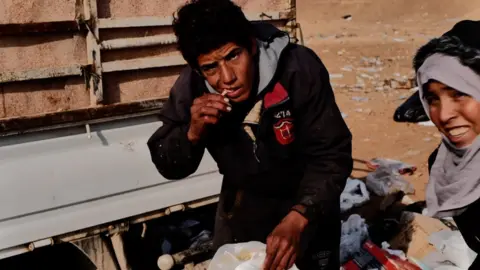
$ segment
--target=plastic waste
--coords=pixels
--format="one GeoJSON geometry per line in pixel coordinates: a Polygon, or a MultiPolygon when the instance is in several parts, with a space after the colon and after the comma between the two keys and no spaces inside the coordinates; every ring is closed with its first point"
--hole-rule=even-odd
{"type": "Polygon", "coordinates": [[[383,250],[384,250],[390,254],[396,256],[402,260],[405,261],[407,260],[407,257],[405,253],[401,250],[396,250],[390,249],[390,244],[384,241],[381,245],[383,250]]]}
{"type": "Polygon", "coordinates": [[[191,239],[192,243],[193,242],[190,246],[190,248],[196,248],[204,244],[209,242],[212,238],[212,234],[211,232],[207,230],[203,230],[201,233],[191,239]]]}
{"type": "Polygon", "coordinates": [[[413,165],[405,163],[404,162],[392,159],[384,158],[375,158],[367,162],[367,167],[373,170],[375,170],[381,167],[391,170],[393,173],[397,174],[413,174],[417,169],[417,167],[413,165]]]}
{"type": "MultiPolygon", "coordinates": [[[[224,245],[218,249],[209,265],[208,270],[261,270],[266,256],[266,246],[264,243],[252,241],[252,242],[239,243],[235,244],[228,244],[224,245]]],[[[299,270],[295,265],[288,270],[299,270]]]]}
{"type": "Polygon", "coordinates": [[[344,212],[354,207],[359,206],[370,200],[370,195],[368,191],[364,182],[360,180],[348,178],[346,185],[344,190],[340,196],[340,203],[341,211],[344,212]]]}
{"type": "Polygon", "coordinates": [[[399,192],[403,192],[406,194],[414,194],[415,190],[412,184],[407,181],[400,175],[394,173],[391,169],[383,167],[379,167],[376,171],[369,173],[366,178],[366,186],[374,193],[379,196],[385,196],[399,192]]]}
{"type": "MultiPolygon", "coordinates": [[[[429,256],[429,258],[424,258],[432,261],[436,257],[437,262],[444,262],[432,269],[439,269],[440,266],[447,266],[452,267],[452,265],[445,265],[444,261],[449,261],[455,266],[461,269],[469,269],[470,266],[474,261],[477,255],[477,254],[468,247],[461,234],[459,231],[442,230],[438,232],[431,234],[429,238],[429,242],[437,249],[438,253],[436,254],[434,253],[429,256]]],[[[455,269],[453,268],[443,268],[446,269],[455,269]]]]}
{"type": "Polygon", "coordinates": [[[430,121],[422,105],[419,94],[419,91],[417,91],[412,95],[396,109],[394,113],[394,118],[393,116],[395,122],[405,122],[414,123],[430,121]]]}
{"type": "Polygon", "coordinates": [[[363,243],[369,239],[368,227],[364,220],[361,216],[357,214],[353,214],[344,222],[342,222],[341,228],[340,251],[340,261],[342,264],[348,261],[352,257],[360,252],[361,252],[363,243]]]}

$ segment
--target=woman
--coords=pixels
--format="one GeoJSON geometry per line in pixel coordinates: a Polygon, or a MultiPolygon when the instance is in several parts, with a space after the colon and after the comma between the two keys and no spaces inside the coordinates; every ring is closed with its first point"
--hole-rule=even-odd
{"type": "MultiPolygon", "coordinates": [[[[429,117],[443,135],[442,143],[429,158],[430,177],[426,193],[428,215],[439,218],[446,217],[453,217],[468,246],[478,254],[480,254],[480,225],[478,220],[480,216],[480,67],[480,21],[462,21],[457,24],[440,38],[432,40],[418,51],[414,61],[422,104],[429,117]]],[[[480,269],[480,256],[476,260],[470,269],[480,269]]]]}

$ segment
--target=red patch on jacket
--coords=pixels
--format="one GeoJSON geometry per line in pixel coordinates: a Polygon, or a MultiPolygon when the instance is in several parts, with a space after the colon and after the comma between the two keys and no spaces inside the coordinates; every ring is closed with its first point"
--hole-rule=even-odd
{"type": "Polygon", "coordinates": [[[265,94],[264,101],[264,107],[267,108],[280,103],[287,99],[288,99],[288,93],[284,87],[279,83],[276,83],[272,91],[265,94]]]}
{"type": "Polygon", "coordinates": [[[276,122],[273,127],[276,138],[279,143],[283,145],[287,145],[293,142],[295,138],[294,134],[294,130],[293,119],[291,118],[283,118],[276,122]]]}

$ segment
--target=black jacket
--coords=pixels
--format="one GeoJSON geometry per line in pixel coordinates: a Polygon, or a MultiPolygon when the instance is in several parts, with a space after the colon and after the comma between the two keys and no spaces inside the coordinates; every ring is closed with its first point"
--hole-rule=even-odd
{"type": "MultiPolygon", "coordinates": [[[[308,211],[304,214],[311,222],[329,218],[331,214],[338,212],[340,196],[353,165],[352,157],[351,134],[342,117],[336,104],[326,68],[313,51],[300,45],[288,44],[281,54],[275,74],[264,91],[257,95],[253,95],[250,101],[240,105],[234,105],[231,113],[223,117],[217,125],[211,126],[202,142],[194,146],[186,139],[190,118],[190,107],[194,99],[208,92],[204,79],[188,67],[184,69],[171,91],[170,96],[159,117],[163,124],[149,139],[148,144],[153,162],[161,174],[168,179],[180,179],[188,176],[196,171],[206,148],[217,163],[220,173],[224,176],[222,193],[243,190],[252,197],[265,198],[245,209],[245,222],[261,222],[271,218],[277,223],[288,210],[284,210],[273,214],[275,206],[285,209],[298,204],[305,206],[308,211]],[[254,143],[242,128],[241,123],[248,112],[259,99],[264,101],[260,123],[252,127],[257,137],[254,143]],[[288,203],[282,206],[275,201],[288,203]],[[252,220],[255,214],[259,220],[252,220]]],[[[269,29],[256,37],[267,43],[280,32],[269,29]]],[[[274,228],[267,228],[269,232],[274,228]]]]}

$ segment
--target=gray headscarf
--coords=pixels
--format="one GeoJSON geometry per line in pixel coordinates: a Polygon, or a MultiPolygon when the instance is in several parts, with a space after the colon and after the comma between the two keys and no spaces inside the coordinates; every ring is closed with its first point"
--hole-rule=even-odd
{"type": "MultiPolygon", "coordinates": [[[[427,210],[429,216],[438,217],[438,218],[456,216],[464,212],[469,205],[476,201],[480,198],[480,136],[478,136],[472,144],[465,148],[456,148],[444,135],[440,149],[431,170],[429,181],[426,192],[427,210]]],[[[457,58],[437,53],[427,58],[417,73],[417,80],[419,87],[420,95],[423,106],[426,112],[429,116],[429,105],[425,99],[423,87],[431,80],[435,80],[473,97],[480,102],[480,76],[471,69],[463,65],[457,58]]]]}

